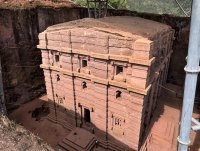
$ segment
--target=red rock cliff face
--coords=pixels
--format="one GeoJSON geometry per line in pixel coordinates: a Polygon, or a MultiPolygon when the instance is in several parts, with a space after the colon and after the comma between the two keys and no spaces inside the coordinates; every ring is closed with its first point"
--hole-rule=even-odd
{"type": "Polygon", "coordinates": [[[33,8],[29,10],[28,9],[16,10],[8,10],[4,9],[0,10],[0,53],[2,60],[3,76],[5,95],[6,101],[7,103],[28,101],[44,93],[45,93],[44,78],[42,70],[39,68],[39,64],[41,64],[41,56],[40,51],[35,47],[38,43],[38,33],[42,31],[47,27],[54,24],[68,21],[77,19],[81,17],[80,13],[81,10],[69,8],[56,10],[54,9],[47,9],[39,8],[35,9],[33,8]]]}

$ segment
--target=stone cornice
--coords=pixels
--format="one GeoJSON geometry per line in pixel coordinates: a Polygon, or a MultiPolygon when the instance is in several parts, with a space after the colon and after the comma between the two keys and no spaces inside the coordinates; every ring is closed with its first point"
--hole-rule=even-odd
{"type": "Polygon", "coordinates": [[[141,65],[150,66],[154,63],[155,59],[155,57],[153,57],[149,60],[147,60],[137,59],[129,56],[121,55],[105,54],[96,53],[82,50],[74,49],[63,47],[48,46],[42,45],[37,45],[37,48],[45,50],[52,50],[65,53],[69,53],[85,55],[95,58],[97,58],[107,60],[116,60],[132,63],[141,65]]]}
{"type": "Polygon", "coordinates": [[[59,72],[65,75],[73,76],[83,78],[89,80],[91,80],[93,82],[100,83],[102,84],[114,86],[126,89],[129,91],[137,93],[144,95],[147,95],[149,90],[150,90],[151,86],[151,83],[146,89],[142,89],[134,86],[127,83],[122,82],[114,80],[99,78],[89,74],[86,74],[73,71],[74,72],[66,70],[65,70],[61,68],[53,66],[45,65],[46,64],[41,64],[40,67],[47,70],[51,70],[59,72]]]}

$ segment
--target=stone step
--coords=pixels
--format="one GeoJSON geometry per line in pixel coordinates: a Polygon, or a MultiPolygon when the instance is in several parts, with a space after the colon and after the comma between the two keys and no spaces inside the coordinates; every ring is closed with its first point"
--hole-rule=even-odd
{"type": "Polygon", "coordinates": [[[66,144],[68,146],[75,149],[76,150],[81,151],[85,151],[85,149],[80,146],[77,144],[76,144],[69,140],[65,138],[64,138],[62,142],[66,144]]]}
{"type": "Polygon", "coordinates": [[[108,149],[108,147],[107,143],[105,143],[101,141],[100,140],[98,145],[106,149],[108,149]]]}
{"type": "Polygon", "coordinates": [[[48,115],[47,118],[49,120],[55,123],[57,123],[61,125],[65,128],[71,131],[73,128],[73,126],[67,122],[60,120],[56,119],[55,116],[48,115]]]}
{"type": "Polygon", "coordinates": [[[112,148],[115,149],[117,151],[121,151],[125,149],[121,148],[115,144],[111,143],[113,142],[108,142],[109,148],[110,146],[112,150],[112,148]]]}
{"type": "Polygon", "coordinates": [[[86,151],[91,151],[94,147],[96,143],[96,139],[97,140],[94,136],[93,138],[86,147],[86,149],[85,147],[86,151]]]}
{"type": "MultiPolygon", "coordinates": [[[[60,117],[57,119],[60,119],[65,120],[63,121],[70,123],[68,122],[74,121],[76,120],[72,117],[71,116],[71,115],[66,114],[68,113],[63,113],[59,111],[57,111],[57,117],[60,117]]],[[[56,118],[55,115],[55,111],[54,110],[50,110],[50,113],[47,115],[53,117],[51,118],[56,118]]],[[[73,124],[72,123],[72,125],[73,125],[73,124]]],[[[74,123],[74,125],[75,125],[75,124],[74,123]]]]}
{"type": "Polygon", "coordinates": [[[63,150],[63,151],[67,150],[68,151],[92,151],[93,147],[94,148],[96,140],[96,138],[93,138],[90,142],[85,149],[80,146],[76,144],[75,144],[69,140],[65,138],[64,140],[63,138],[63,142],[62,140],[58,145],[59,149],[63,150]]]}
{"type": "Polygon", "coordinates": [[[107,141],[99,141],[99,145],[104,148],[107,149],[114,151],[124,151],[124,148],[121,148],[117,145],[107,141]]]}
{"type": "Polygon", "coordinates": [[[61,147],[61,150],[66,151],[80,151],[68,145],[63,142],[60,142],[58,145],[60,149],[61,147]]]}
{"type": "MultiPolygon", "coordinates": [[[[61,117],[66,118],[66,120],[72,120],[70,119],[74,120],[73,116],[74,118],[74,113],[69,111],[62,110],[60,109],[59,111],[59,107],[56,112],[58,116],[59,115],[61,117]]],[[[53,106],[52,108],[49,108],[50,112],[51,113],[55,114],[55,110],[53,106]]]]}

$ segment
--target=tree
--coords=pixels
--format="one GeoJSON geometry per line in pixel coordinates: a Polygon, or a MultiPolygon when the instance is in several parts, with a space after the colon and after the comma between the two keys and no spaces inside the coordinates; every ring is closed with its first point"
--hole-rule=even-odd
{"type": "MultiPolygon", "coordinates": [[[[108,8],[109,6],[115,9],[128,9],[129,8],[128,5],[127,0],[108,0],[108,8]]],[[[72,0],[75,2],[81,5],[82,6],[87,6],[87,0],[72,0]]]]}

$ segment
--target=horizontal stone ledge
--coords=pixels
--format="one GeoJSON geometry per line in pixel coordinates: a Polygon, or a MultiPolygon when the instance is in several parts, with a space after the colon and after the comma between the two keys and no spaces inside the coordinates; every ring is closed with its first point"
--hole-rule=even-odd
{"type": "Polygon", "coordinates": [[[91,80],[93,82],[102,84],[107,85],[109,85],[122,88],[127,90],[133,92],[145,95],[147,95],[149,90],[150,90],[151,86],[151,84],[145,89],[141,89],[132,85],[113,80],[105,79],[95,77],[92,75],[88,75],[90,74],[86,75],[81,73],[69,71],[63,69],[58,67],[49,66],[47,65],[41,64],[40,67],[47,70],[52,70],[60,72],[63,74],[64,74],[72,76],[79,77],[85,79],[91,80]]]}
{"type": "Polygon", "coordinates": [[[141,38],[139,39],[138,39],[134,42],[133,47],[134,50],[137,50],[150,51],[153,49],[153,41],[150,40],[146,38],[141,38]]]}
{"type": "Polygon", "coordinates": [[[60,52],[68,53],[72,53],[72,52],[71,48],[67,47],[63,47],[49,46],[47,44],[47,49],[52,50],[54,50],[60,52]]]}
{"type": "Polygon", "coordinates": [[[47,46],[45,45],[40,44],[38,45],[37,46],[38,49],[46,50],[47,48],[47,46]]]}
{"type": "Polygon", "coordinates": [[[141,65],[151,66],[151,64],[153,64],[155,60],[155,57],[152,57],[150,60],[138,59],[132,57],[119,55],[105,54],[96,53],[82,50],[74,49],[71,50],[70,48],[64,48],[59,47],[47,46],[47,48],[45,48],[45,46],[38,45],[37,48],[44,49],[48,49],[57,51],[66,53],[70,53],[86,55],[91,57],[96,58],[108,60],[115,60],[127,62],[141,65]]]}
{"type": "Polygon", "coordinates": [[[132,63],[142,65],[151,66],[155,61],[155,57],[153,57],[149,60],[145,60],[141,59],[130,58],[129,61],[129,63],[132,63]]]}
{"type": "Polygon", "coordinates": [[[95,76],[91,77],[91,81],[94,82],[95,82],[107,85],[109,84],[108,80],[100,78],[94,77],[95,76]]]}

